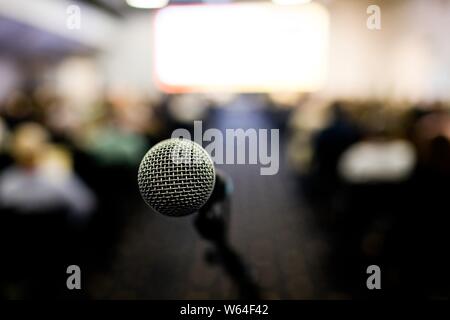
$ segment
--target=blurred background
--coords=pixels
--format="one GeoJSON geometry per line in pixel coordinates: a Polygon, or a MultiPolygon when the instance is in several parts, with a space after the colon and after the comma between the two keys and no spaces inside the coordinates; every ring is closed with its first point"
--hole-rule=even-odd
{"type": "Polygon", "coordinates": [[[450,203],[446,196],[450,185],[450,41],[450,1],[400,0],[276,0],[245,1],[219,0],[78,0],[1,0],[0,5],[0,240],[1,252],[0,297],[4,299],[227,299],[259,297],[269,299],[346,299],[395,297],[448,298],[448,218],[450,203]],[[220,230],[226,235],[226,247],[194,224],[195,216],[171,218],[154,213],[140,198],[136,179],[139,163],[146,151],[177,128],[193,129],[193,120],[202,120],[204,128],[280,129],[280,173],[261,177],[258,165],[217,165],[226,180],[228,215],[220,230]],[[82,272],[82,290],[66,290],[67,265],[79,265],[82,272]],[[368,291],[366,268],[374,263],[382,269],[382,290],[368,291]],[[372,30],[366,25],[373,12],[366,9],[375,3],[381,10],[381,28],[372,30]]]}

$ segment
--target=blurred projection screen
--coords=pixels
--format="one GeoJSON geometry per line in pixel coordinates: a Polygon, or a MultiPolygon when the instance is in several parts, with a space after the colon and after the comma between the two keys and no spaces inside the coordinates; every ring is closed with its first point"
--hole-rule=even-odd
{"type": "Polygon", "coordinates": [[[271,4],[248,3],[249,4],[171,6],[158,11],[155,18],[154,31],[154,73],[156,83],[161,90],[170,93],[220,91],[245,92],[303,91],[314,91],[320,89],[325,82],[328,56],[328,12],[322,5],[314,3],[291,6],[279,6],[271,4]]]}

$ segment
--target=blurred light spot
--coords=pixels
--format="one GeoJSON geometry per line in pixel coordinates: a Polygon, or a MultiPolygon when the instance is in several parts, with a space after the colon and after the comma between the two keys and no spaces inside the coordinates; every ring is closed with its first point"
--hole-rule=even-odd
{"type": "Polygon", "coordinates": [[[311,0],[273,0],[271,1],[275,4],[282,5],[292,5],[305,4],[311,2],[311,0]]]}
{"type": "Polygon", "coordinates": [[[169,1],[170,0],[126,0],[127,4],[132,7],[136,8],[145,9],[153,9],[162,8],[168,5],[169,1]]]}
{"type": "Polygon", "coordinates": [[[344,152],[339,162],[338,169],[341,176],[346,180],[353,183],[386,182],[394,182],[406,179],[411,173],[414,167],[416,160],[414,150],[411,144],[405,141],[399,140],[390,142],[364,142],[356,143],[344,152]]]}
{"type": "Polygon", "coordinates": [[[302,6],[287,7],[264,3],[245,3],[247,4],[171,6],[158,11],[155,20],[154,40],[155,46],[155,80],[161,90],[171,93],[178,92],[207,92],[214,91],[247,92],[300,91],[314,91],[322,88],[326,75],[328,51],[328,12],[321,4],[313,3],[302,6]]]}

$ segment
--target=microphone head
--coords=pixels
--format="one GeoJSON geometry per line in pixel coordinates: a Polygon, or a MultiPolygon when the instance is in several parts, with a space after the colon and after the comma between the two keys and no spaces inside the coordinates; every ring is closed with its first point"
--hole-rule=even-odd
{"type": "Polygon", "coordinates": [[[198,144],[190,140],[177,138],[172,138],[161,142],[152,147],[146,154],[140,164],[138,175],[138,184],[141,195],[147,204],[156,211],[162,214],[170,216],[184,216],[193,213],[199,209],[207,202],[214,188],[215,182],[215,170],[213,162],[208,153],[198,144]]]}

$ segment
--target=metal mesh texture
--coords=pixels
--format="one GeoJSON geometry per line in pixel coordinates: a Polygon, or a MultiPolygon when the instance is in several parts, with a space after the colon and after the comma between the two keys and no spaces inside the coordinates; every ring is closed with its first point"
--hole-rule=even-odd
{"type": "Polygon", "coordinates": [[[140,165],[138,175],[138,185],[141,194],[146,203],[159,213],[170,216],[182,216],[190,214],[196,211],[204,205],[209,198],[214,187],[215,181],[215,171],[213,162],[209,155],[201,146],[196,143],[186,139],[175,138],[162,141],[150,149],[144,157],[140,165]]]}

